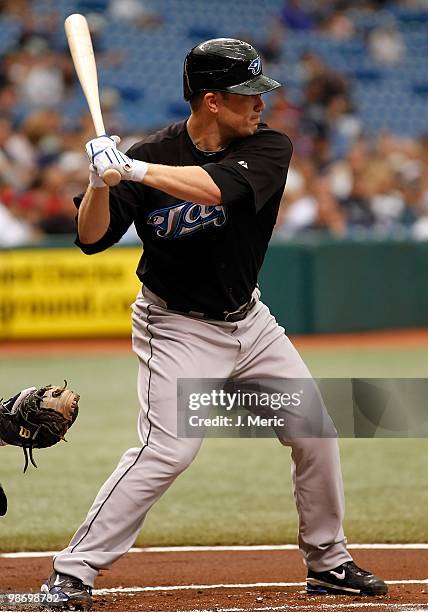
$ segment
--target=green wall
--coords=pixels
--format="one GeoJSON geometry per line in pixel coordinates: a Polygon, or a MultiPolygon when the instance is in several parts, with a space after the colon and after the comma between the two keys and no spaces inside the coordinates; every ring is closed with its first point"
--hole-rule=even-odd
{"type": "Polygon", "coordinates": [[[291,333],[318,333],[428,326],[428,242],[372,240],[356,241],[336,241],[320,238],[312,238],[301,241],[271,243],[260,278],[262,297],[278,320],[291,333]]]}

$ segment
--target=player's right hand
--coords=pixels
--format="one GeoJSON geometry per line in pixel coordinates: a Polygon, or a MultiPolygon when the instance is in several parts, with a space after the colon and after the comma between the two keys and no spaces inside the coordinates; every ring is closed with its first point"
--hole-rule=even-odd
{"type": "Polygon", "coordinates": [[[85,146],[88,157],[91,164],[93,164],[97,156],[105,150],[109,148],[116,149],[121,140],[119,136],[113,135],[114,136],[103,135],[87,142],[85,146]]]}
{"type": "Polygon", "coordinates": [[[95,171],[98,177],[103,177],[105,172],[111,169],[117,170],[121,175],[122,179],[129,181],[142,182],[148,170],[148,163],[144,161],[131,158],[114,147],[108,147],[95,157],[93,165],[95,171]]]}

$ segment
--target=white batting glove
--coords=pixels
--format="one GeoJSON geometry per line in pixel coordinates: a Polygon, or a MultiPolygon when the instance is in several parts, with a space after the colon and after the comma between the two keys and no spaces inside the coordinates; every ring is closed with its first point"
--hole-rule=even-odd
{"type": "Polygon", "coordinates": [[[98,177],[103,177],[105,170],[114,169],[119,171],[123,179],[131,181],[142,182],[147,171],[148,167],[147,162],[131,159],[120,151],[115,147],[109,147],[96,154],[94,158],[93,165],[98,177]]]}
{"type": "Polygon", "coordinates": [[[120,141],[120,137],[115,135],[113,136],[104,135],[88,141],[85,146],[88,157],[91,164],[94,164],[95,157],[106,149],[111,147],[116,148],[120,141]]]}

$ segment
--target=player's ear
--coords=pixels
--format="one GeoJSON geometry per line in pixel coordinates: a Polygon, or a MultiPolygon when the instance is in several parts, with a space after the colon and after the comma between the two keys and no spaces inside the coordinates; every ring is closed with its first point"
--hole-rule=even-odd
{"type": "Polygon", "coordinates": [[[207,107],[210,112],[217,113],[218,111],[218,96],[217,92],[207,92],[204,96],[203,100],[206,107],[207,107]]]}

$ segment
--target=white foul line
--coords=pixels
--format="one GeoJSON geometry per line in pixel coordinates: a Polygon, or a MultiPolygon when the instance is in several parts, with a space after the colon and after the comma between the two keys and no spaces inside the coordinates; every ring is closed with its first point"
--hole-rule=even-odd
{"type": "MultiPolygon", "coordinates": [[[[260,545],[210,546],[196,546],[160,547],[138,548],[132,548],[129,552],[151,552],[155,553],[174,552],[188,552],[233,551],[299,551],[299,546],[292,544],[287,544],[283,545],[260,545]]],[[[423,543],[391,544],[387,543],[361,544],[348,544],[347,548],[353,550],[367,549],[382,550],[400,550],[404,549],[411,550],[428,550],[428,543],[423,543]]]]}
{"type": "Polygon", "coordinates": [[[92,591],[96,595],[104,595],[112,593],[119,593],[123,594],[130,593],[153,592],[166,591],[200,590],[206,590],[224,588],[252,588],[305,586],[307,582],[281,582],[279,583],[264,583],[220,584],[188,585],[158,586],[134,587],[121,587],[108,589],[108,588],[96,590],[92,591]]]}
{"type": "MultiPolygon", "coordinates": [[[[200,590],[223,589],[257,588],[276,587],[296,587],[305,586],[306,582],[261,582],[257,583],[237,583],[225,584],[183,585],[161,586],[129,587],[119,587],[115,588],[94,590],[94,595],[103,595],[113,593],[119,593],[123,594],[130,593],[153,592],[166,591],[200,590]]],[[[408,580],[386,581],[388,585],[417,584],[428,585],[428,579],[423,580],[408,580]]]]}
{"type": "MultiPolygon", "coordinates": [[[[220,552],[249,551],[253,552],[262,551],[295,551],[299,550],[297,545],[286,544],[288,545],[264,545],[238,546],[183,546],[161,547],[153,547],[131,548],[129,553],[170,553],[199,552],[220,552]]],[[[350,544],[346,547],[350,550],[428,550],[428,543],[390,544],[376,543],[374,544],[350,544]]],[[[22,552],[0,553],[0,558],[33,558],[52,557],[59,551],[35,551],[33,552],[22,552]]]]}

